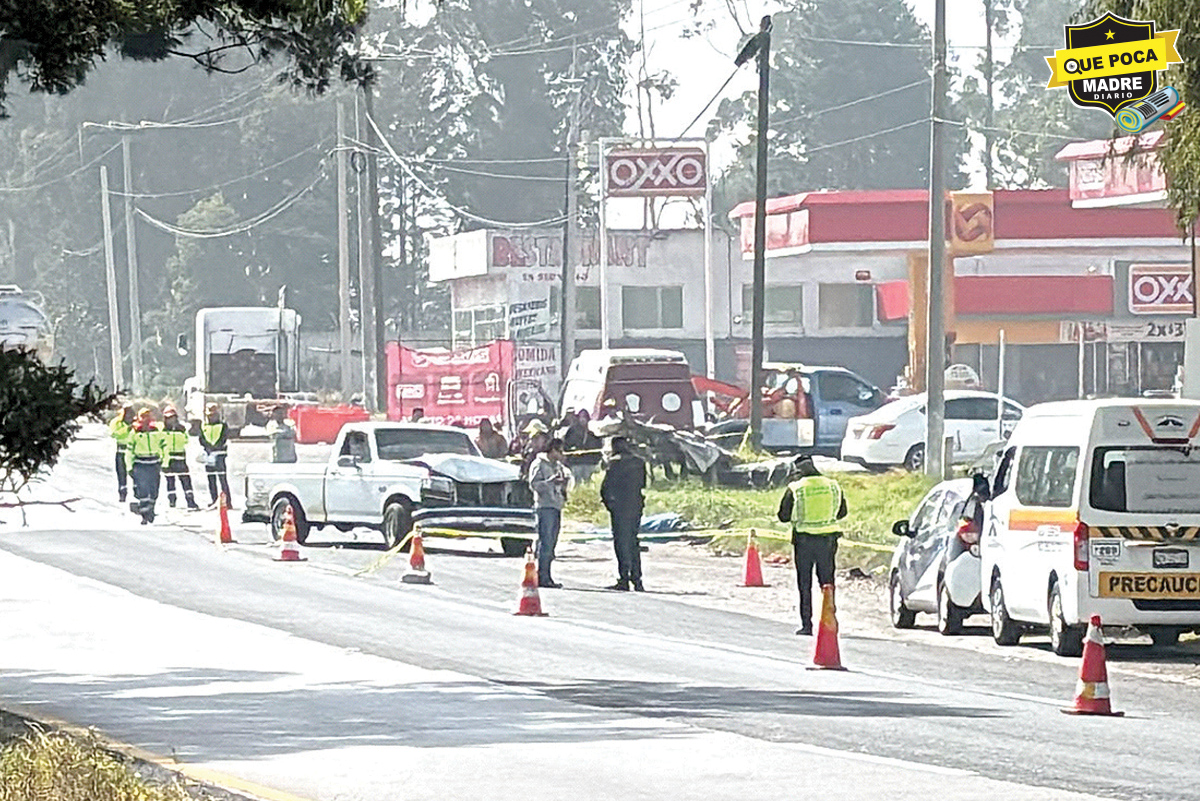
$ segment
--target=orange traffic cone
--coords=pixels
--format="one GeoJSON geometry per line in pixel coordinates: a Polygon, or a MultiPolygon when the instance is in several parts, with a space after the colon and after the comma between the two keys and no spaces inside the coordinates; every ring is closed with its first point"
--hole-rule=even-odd
{"type": "Polygon", "coordinates": [[[754,529],[750,529],[747,540],[743,587],[767,587],[763,580],[762,567],[760,556],[755,538],[756,534],[754,529]]]}
{"type": "Polygon", "coordinates": [[[838,626],[836,618],[836,610],[834,598],[834,585],[822,585],[823,599],[822,610],[817,633],[813,664],[809,669],[845,670],[840,661],[840,652],[838,642],[838,626]]]}
{"type": "Polygon", "coordinates": [[[219,527],[216,537],[217,544],[230,544],[234,543],[232,536],[228,515],[228,504],[226,495],[222,492],[219,497],[219,527]]]}
{"type": "Polygon", "coordinates": [[[282,543],[280,552],[275,561],[294,562],[306,561],[299,551],[294,519],[294,513],[289,503],[284,514],[282,543]]]}
{"type": "Polygon", "coordinates": [[[425,565],[425,553],[423,547],[422,537],[419,529],[414,529],[411,540],[409,568],[401,579],[403,583],[418,584],[432,584],[431,576],[425,565]]]}
{"type": "Polygon", "coordinates": [[[1073,708],[1060,710],[1066,714],[1116,716],[1123,716],[1124,712],[1114,712],[1111,707],[1110,696],[1107,680],[1106,661],[1100,615],[1092,615],[1085,635],[1083,655],[1073,708]]]}
{"type": "Polygon", "coordinates": [[[527,551],[518,609],[514,614],[520,616],[547,616],[542,610],[538,590],[538,582],[536,568],[532,548],[527,551]]]}

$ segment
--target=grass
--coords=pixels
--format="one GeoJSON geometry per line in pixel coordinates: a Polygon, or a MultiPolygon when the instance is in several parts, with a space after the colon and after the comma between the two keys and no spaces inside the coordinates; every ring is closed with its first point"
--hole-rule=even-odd
{"type": "Polygon", "coordinates": [[[110,752],[94,738],[78,737],[62,732],[48,732],[35,728],[9,741],[0,751],[0,801],[29,801],[36,799],[59,801],[192,801],[193,797],[178,783],[161,784],[148,781],[133,770],[126,761],[110,752]]]}
{"type": "MultiPolygon", "coordinates": [[[[743,532],[749,528],[787,536],[791,527],[779,522],[776,516],[782,489],[761,490],[706,487],[697,481],[675,483],[656,483],[646,493],[646,515],[672,511],[680,514],[695,529],[728,529],[743,532]]],[[[890,546],[897,540],[890,530],[894,521],[908,516],[932,483],[922,475],[894,471],[886,474],[850,473],[837,476],[847,498],[848,516],[845,520],[844,534],[847,539],[890,546]]],[[[563,514],[567,519],[607,527],[609,518],[599,499],[599,475],[576,487],[563,514]]]]}

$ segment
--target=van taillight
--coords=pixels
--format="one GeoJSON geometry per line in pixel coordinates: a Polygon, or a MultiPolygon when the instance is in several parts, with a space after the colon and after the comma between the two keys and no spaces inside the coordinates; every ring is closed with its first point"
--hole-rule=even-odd
{"type": "Polygon", "coordinates": [[[1077,524],[1074,533],[1073,539],[1074,549],[1074,568],[1079,571],[1087,571],[1089,567],[1089,527],[1081,522],[1077,524]]]}

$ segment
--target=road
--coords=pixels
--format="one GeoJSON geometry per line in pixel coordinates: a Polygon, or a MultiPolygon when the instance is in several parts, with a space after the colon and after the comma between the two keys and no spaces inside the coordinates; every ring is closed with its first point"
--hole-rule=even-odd
{"type": "Polygon", "coordinates": [[[397,562],[355,576],[381,555],[373,540],[336,547],[305,547],[305,564],[276,563],[261,526],[237,527],[238,545],[222,549],[211,544],[211,517],[170,514],[155,526],[139,527],[113,503],[106,442],[99,437],[78,443],[39,494],[50,499],[65,492],[88,497],[73,515],[55,507],[30,510],[30,527],[0,526],[0,706],[99,729],[119,741],[178,761],[191,775],[220,779],[271,798],[350,799],[664,798],[679,799],[1055,798],[1200,799],[1200,696],[1191,682],[1122,676],[1113,693],[1126,718],[1081,718],[1059,714],[1074,688],[1078,662],[946,647],[930,634],[899,638],[842,627],[844,673],[807,671],[811,646],[785,622],[698,606],[681,590],[641,594],[609,593],[563,569],[564,590],[542,594],[549,618],[513,617],[520,563],[481,552],[434,555],[435,587],[403,585],[397,562]]]}

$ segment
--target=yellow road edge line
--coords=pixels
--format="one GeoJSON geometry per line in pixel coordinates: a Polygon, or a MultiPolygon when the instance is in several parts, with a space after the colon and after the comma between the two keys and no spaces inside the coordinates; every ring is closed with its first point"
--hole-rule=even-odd
{"type": "Polygon", "coordinates": [[[267,801],[315,801],[310,798],[269,787],[222,772],[175,760],[114,738],[96,727],[86,727],[13,704],[0,697],[0,708],[36,723],[40,723],[82,739],[93,738],[100,741],[102,745],[127,757],[156,765],[166,770],[197,782],[213,785],[223,789],[249,795],[267,801]]]}

